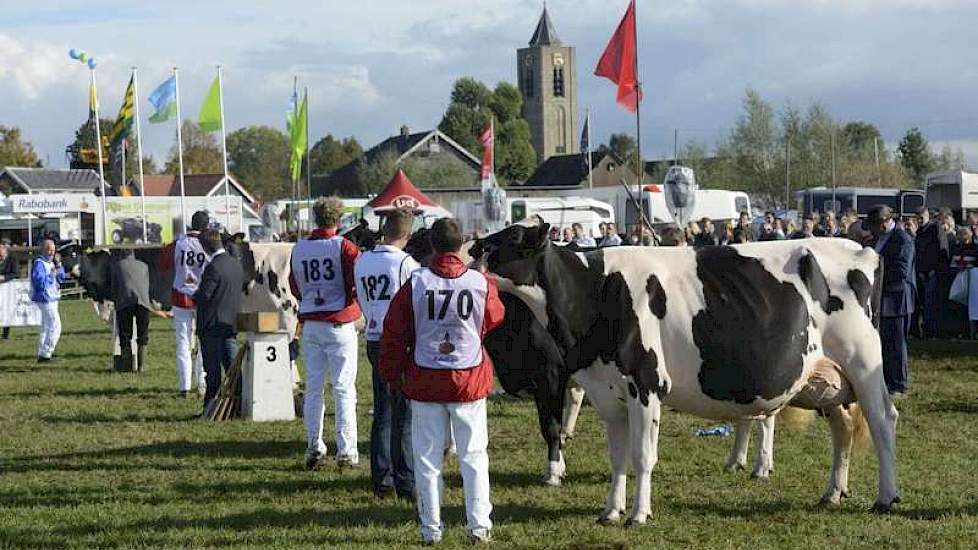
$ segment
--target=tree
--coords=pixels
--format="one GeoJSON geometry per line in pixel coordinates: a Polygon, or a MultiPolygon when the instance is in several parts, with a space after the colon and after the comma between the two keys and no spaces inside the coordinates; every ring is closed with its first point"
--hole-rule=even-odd
{"type": "Polygon", "coordinates": [[[630,134],[618,133],[610,135],[608,144],[599,146],[598,150],[601,152],[611,151],[623,162],[634,171],[636,166],[638,151],[636,141],[630,134]]]}
{"type": "MultiPolygon", "coordinates": [[[[402,161],[401,167],[413,182],[426,188],[437,188],[470,187],[476,184],[476,178],[470,166],[463,160],[453,155],[439,155],[429,157],[411,156],[402,161]]],[[[393,170],[381,186],[385,185],[393,173],[393,170]]]]}
{"type": "Polygon", "coordinates": [[[362,196],[379,193],[391,179],[398,165],[398,155],[392,150],[385,150],[380,152],[376,155],[368,162],[365,157],[361,157],[357,167],[357,178],[361,187],[360,194],[362,196]]]}
{"type": "Polygon", "coordinates": [[[876,126],[870,123],[859,121],[855,121],[844,124],[841,129],[839,135],[839,142],[842,147],[842,155],[847,158],[864,160],[875,159],[876,152],[881,136],[880,132],[876,126]]]}
{"type": "Polygon", "coordinates": [[[6,166],[25,167],[40,167],[41,163],[31,143],[23,141],[20,128],[0,125],[0,167],[6,166]]]}
{"type": "Polygon", "coordinates": [[[917,127],[909,129],[897,146],[901,163],[916,183],[922,183],[926,174],[934,170],[936,164],[926,139],[917,127]]]}
{"type": "MultiPolygon", "coordinates": [[[[185,120],[181,127],[183,147],[183,165],[185,174],[223,173],[223,162],[221,149],[214,135],[202,131],[196,123],[191,120],[185,120]]],[[[170,149],[168,160],[164,167],[164,173],[178,175],[179,169],[176,143],[170,149]]]]}
{"type": "Polygon", "coordinates": [[[497,178],[506,183],[514,183],[523,181],[530,176],[536,165],[536,158],[531,142],[529,126],[521,116],[522,98],[517,88],[510,83],[500,82],[492,92],[485,84],[471,77],[463,77],[455,82],[451,95],[451,101],[438,127],[444,133],[476,156],[482,155],[482,148],[479,138],[491,119],[495,118],[495,165],[497,178]]]}
{"type": "Polygon", "coordinates": [[[339,140],[335,139],[331,134],[327,134],[315,143],[310,152],[310,162],[313,175],[326,175],[361,157],[364,151],[356,138],[350,137],[339,140]]]}
{"type": "MultiPolygon", "coordinates": [[[[81,168],[86,167],[98,170],[98,165],[96,145],[96,128],[93,120],[88,119],[76,131],[74,140],[67,148],[70,164],[73,168],[81,168]]],[[[109,141],[106,132],[111,128],[114,121],[107,119],[100,119],[100,127],[103,144],[103,161],[107,170],[109,160],[109,141]]]]}
{"type": "Polygon", "coordinates": [[[962,148],[953,149],[950,144],[945,144],[935,160],[935,169],[947,171],[952,170],[967,170],[967,165],[966,161],[962,148]]]}
{"type": "Polygon", "coordinates": [[[245,187],[260,195],[265,201],[288,197],[291,193],[291,185],[289,173],[289,160],[291,151],[289,138],[281,131],[268,126],[250,126],[233,131],[227,137],[229,169],[245,187]]]}

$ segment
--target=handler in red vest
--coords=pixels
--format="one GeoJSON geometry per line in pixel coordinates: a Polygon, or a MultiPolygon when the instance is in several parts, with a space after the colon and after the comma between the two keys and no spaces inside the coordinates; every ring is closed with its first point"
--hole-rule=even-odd
{"type": "Polygon", "coordinates": [[[442,537],[440,510],[443,457],[450,426],[454,431],[465,496],[468,537],[474,542],[488,542],[492,525],[488,469],[486,399],[493,385],[493,365],[482,344],[485,334],[501,323],[505,312],[494,281],[480,272],[467,269],[459,255],[463,239],[458,223],[448,218],[436,221],[430,232],[431,243],[436,255],[428,268],[416,270],[394,297],[385,320],[381,344],[380,373],[393,391],[401,391],[412,403],[412,441],[417,499],[423,542],[438,543],[442,537]]]}

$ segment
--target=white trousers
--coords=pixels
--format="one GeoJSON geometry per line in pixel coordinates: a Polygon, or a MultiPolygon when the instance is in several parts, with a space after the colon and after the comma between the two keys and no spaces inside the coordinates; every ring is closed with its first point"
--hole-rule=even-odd
{"type": "Polygon", "coordinates": [[[412,401],[412,439],[416,493],[421,525],[421,535],[424,540],[441,539],[442,524],[440,514],[443,485],[442,466],[449,430],[454,430],[458,457],[463,483],[468,532],[483,535],[492,527],[490,493],[486,399],[463,403],[435,403],[412,401]]]}
{"type": "Polygon", "coordinates": [[[332,323],[317,321],[305,321],[303,330],[301,345],[306,371],[306,381],[304,397],[304,420],[307,433],[307,453],[326,453],[326,446],[323,440],[324,390],[328,375],[334,402],[337,455],[358,461],[356,408],[357,338],[354,323],[347,323],[337,326],[332,323]]]}
{"type": "Polygon", "coordinates": [[[172,307],[176,346],[176,361],[179,391],[190,391],[192,387],[192,381],[196,377],[198,389],[203,389],[205,385],[205,376],[203,368],[202,354],[198,351],[195,360],[191,357],[193,344],[195,315],[195,310],[178,307],[172,307]],[[193,379],[191,375],[191,364],[193,360],[193,379]]]}
{"type": "Polygon", "coordinates": [[[41,326],[39,336],[37,352],[38,357],[50,358],[53,354],[61,334],[61,322],[59,310],[59,301],[42,303],[36,303],[40,310],[41,314],[41,326]]]}

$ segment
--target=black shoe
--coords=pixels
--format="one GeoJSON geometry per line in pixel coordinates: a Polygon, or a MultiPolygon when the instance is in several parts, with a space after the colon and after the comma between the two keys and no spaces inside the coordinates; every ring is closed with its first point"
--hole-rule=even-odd
{"type": "Polygon", "coordinates": [[[179,397],[183,399],[190,399],[190,392],[188,391],[180,391],[179,393],[179,397]]]}
{"type": "Polygon", "coordinates": [[[48,363],[52,361],[52,357],[48,357],[38,356],[37,359],[37,363],[48,363]]]}
{"type": "Polygon", "coordinates": [[[326,457],[326,453],[317,452],[306,455],[305,466],[307,470],[315,470],[319,468],[323,462],[326,457]]]}
{"type": "Polygon", "coordinates": [[[375,495],[379,500],[384,500],[396,495],[394,487],[390,486],[382,486],[374,491],[375,495]]]}

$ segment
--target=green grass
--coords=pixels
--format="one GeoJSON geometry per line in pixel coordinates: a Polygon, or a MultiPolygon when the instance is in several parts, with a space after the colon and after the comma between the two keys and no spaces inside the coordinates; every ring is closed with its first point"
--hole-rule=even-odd
{"type": "MultiPolygon", "coordinates": [[[[411,547],[419,541],[416,520],[409,505],[373,500],[366,465],[355,471],[304,471],[301,465],[304,447],[302,423],[211,423],[195,420],[201,401],[176,399],[172,332],[167,321],[154,319],[148,373],[120,374],[109,372],[109,335],[85,302],[63,303],[64,330],[56,364],[34,364],[36,330],[15,329],[12,341],[0,341],[0,508],[0,547],[88,548],[99,547],[411,547]]],[[[752,481],[748,475],[721,472],[731,439],[693,438],[693,429],[710,423],[668,410],[663,416],[659,463],[653,475],[653,517],[649,525],[631,530],[594,524],[603,505],[609,474],[603,431],[592,409],[583,410],[577,436],[567,450],[568,478],[563,488],[547,488],[539,482],[546,465],[532,401],[501,398],[489,401],[491,475],[496,547],[633,548],[644,547],[749,548],[976,548],[978,539],[978,344],[949,342],[916,346],[912,362],[913,396],[900,404],[898,473],[903,502],[889,517],[867,513],[875,495],[876,461],[872,452],[860,451],[854,459],[851,484],[854,495],[840,512],[825,512],[814,507],[827,479],[830,457],[828,428],[821,420],[803,432],[779,431],[776,442],[776,469],[770,482],[752,481]]],[[[445,546],[463,545],[463,504],[456,464],[447,469],[445,546]]],[[[370,401],[368,364],[362,358],[359,378],[361,455],[366,459],[370,401]]]]}

